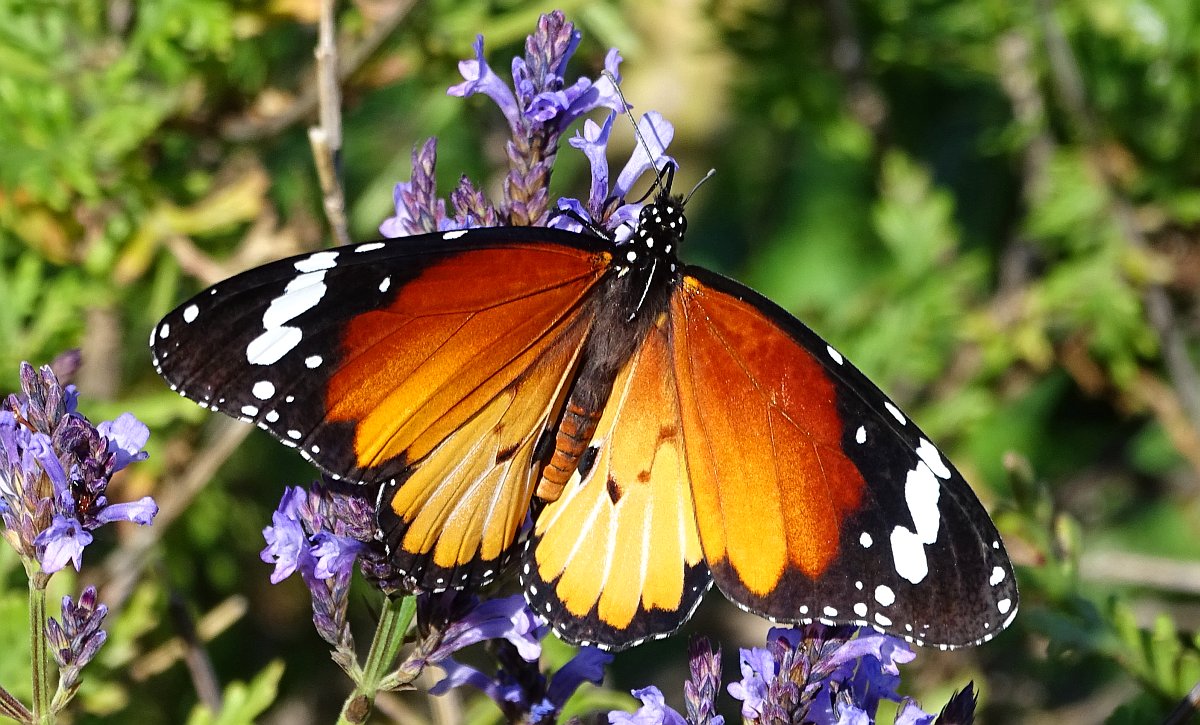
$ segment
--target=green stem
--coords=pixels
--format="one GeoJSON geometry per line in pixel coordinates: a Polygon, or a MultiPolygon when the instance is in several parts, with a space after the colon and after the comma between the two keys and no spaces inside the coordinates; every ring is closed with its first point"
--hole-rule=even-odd
{"type": "Polygon", "coordinates": [[[396,659],[397,654],[403,643],[416,610],[416,596],[407,596],[399,599],[389,597],[382,612],[363,670],[362,680],[346,700],[338,720],[338,725],[356,725],[364,722],[370,711],[381,682],[396,659]]]}
{"type": "Polygon", "coordinates": [[[33,709],[33,722],[43,725],[48,725],[55,722],[54,712],[51,707],[51,699],[54,691],[50,675],[51,670],[48,643],[46,633],[46,598],[45,583],[37,581],[40,577],[36,575],[29,578],[29,588],[30,646],[32,665],[33,709]]]}

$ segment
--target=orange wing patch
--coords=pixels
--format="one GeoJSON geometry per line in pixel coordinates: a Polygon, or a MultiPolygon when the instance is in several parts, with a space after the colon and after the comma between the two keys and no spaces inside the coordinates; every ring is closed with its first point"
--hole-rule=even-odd
{"type": "MultiPolygon", "coordinates": [[[[770,596],[790,569],[812,580],[824,573],[838,554],[840,522],[860,506],[865,483],[859,471],[841,450],[842,422],[836,413],[835,390],[817,361],[757,308],[726,294],[711,292],[693,277],[686,277],[673,294],[674,352],[687,456],[701,539],[709,566],[715,571],[730,566],[741,586],[756,598],[770,596]]],[[[717,581],[734,600],[739,599],[719,576],[717,581]]]]}
{"type": "Polygon", "coordinates": [[[710,582],[702,555],[687,478],[678,403],[666,328],[655,327],[619,375],[598,424],[589,455],[595,457],[570,479],[561,497],[540,512],[523,568],[523,583],[532,606],[554,624],[558,633],[571,641],[623,647],[675,631],[692,612],[710,582]]]}
{"type": "Polygon", "coordinates": [[[401,287],[388,307],[356,317],[343,337],[344,361],[329,383],[327,398],[328,420],[352,424],[357,466],[368,474],[386,469],[399,471],[381,489],[379,521],[396,566],[422,589],[477,586],[493,579],[505,563],[527,514],[535,475],[534,455],[538,438],[560,405],[595,313],[589,294],[604,271],[607,255],[547,246],[515,246],[474,250],[440,259],[401,287]]]}
{"type": "Polygon", "coordinates": [[[425,269],[417,278],[405,283],[389,307],[360,315],[351,322],[343,338],[344,362],[329,383],[326,399],[327,420],[352,422],[355,426],[354,447],[359,468],[367,469],[403,455],[410,461],[422,459],[523,374],[542,353],[541,345],[558,329],[575,325],[583,314],[583,301],[606,267],[608,255],[532,246],[476,250],[450,257],[425,269]]]}

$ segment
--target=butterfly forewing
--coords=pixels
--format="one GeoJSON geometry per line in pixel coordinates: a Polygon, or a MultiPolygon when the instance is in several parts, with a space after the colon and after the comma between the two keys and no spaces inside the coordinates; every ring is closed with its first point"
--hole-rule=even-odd
{"type": "Polygon", "coordinates": [[[764,298],[735,282],[691,267],[673,295],[674,348],[684,431],[701,540],[718,588],[739,605],[778,621],[854,622],[879,628],[922,643],[954,647],[986,641],[1006,626],[1016,609],[1016,588],[1010,564],[993,524],[965,481],[913,423],[864,376],[814,333],[764,298]]]}
{"type": "Polygon", "coordinates": [[[167,316],[155,329],[151,341],[156,367],[177,391],[206,406],[258,424],[336,477],[381,485],[380,524],[397,566],[422,588],[474,585],[492,579],[512,547],[528,510],[534,446],[572,369],[594,313],[590,292],[607,270],[609,255],[602,244],[565,235],[573,244],[556,243],[553,230],[539,244],[521,243],[516,229],[493,229],[375,242],[300,256],[255,269],[207,289],[167,316]]]}

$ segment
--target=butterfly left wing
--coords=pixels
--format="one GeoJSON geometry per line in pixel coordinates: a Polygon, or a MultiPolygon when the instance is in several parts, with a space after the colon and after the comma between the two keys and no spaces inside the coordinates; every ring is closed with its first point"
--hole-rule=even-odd
{"type": "Polygon", "coordinates": [[[700,548],[687,475],[666,315],[657,320],[617,378],[588,449],[560,497],[540,511],[523,559],[520,576],[530,606],[567,641],[618,650],[673,633],[689,618],[712,582],[700,548]]]}
{"type": "Polygon", "coordinates": [[[716,584],[732,601],[753,612],[781,622],[819,621],[869,625],[920,643],[951,647],[985,642],[1009,624],[1016,612],[1017,592],[1013,572],[996,529],[964,479],[905,415],[831,346],[782,309],[746,287],[698,268],[688,268],[671,297],[672,340],[683,433],[701,541],[716,584]]]}
{"type": "Polygon", "coordinates": [[[451,232],[344,247],[283,260],[249,271],[206,290],[165,317],[151,335],[156,367],[178,392],[207,406],[256,423],[333,476],[380,485],[379,523],[395,564],[418,587],[430,589],[479,585],[495,577],[514,546],[529,506],[536,444],[574,370],[597,306],[592,292],[608,270],[610,255],[602,242],[554,230],[539,230],[534,240],[525,229],[501,228],[451,232]]]}

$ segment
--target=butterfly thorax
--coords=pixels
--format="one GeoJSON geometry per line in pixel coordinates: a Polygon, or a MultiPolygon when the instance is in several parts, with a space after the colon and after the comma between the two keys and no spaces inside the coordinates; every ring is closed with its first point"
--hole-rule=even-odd
{"type": "Polygon", "coordinates": [[[556,421],[555,446],[544,466],[536,495],[546,502],[555,501],[576,472],[586,478],[589,459],[586,454],[617,376],[632,357],[647,328],[663,318],[677,277],[678,251],[686,226],[682,200],[664,193],[641,209],[638,224],[629,238],[614,245],[612,270],[597,301],[596,322],[582,353],[575,382],[556,421]]]}

